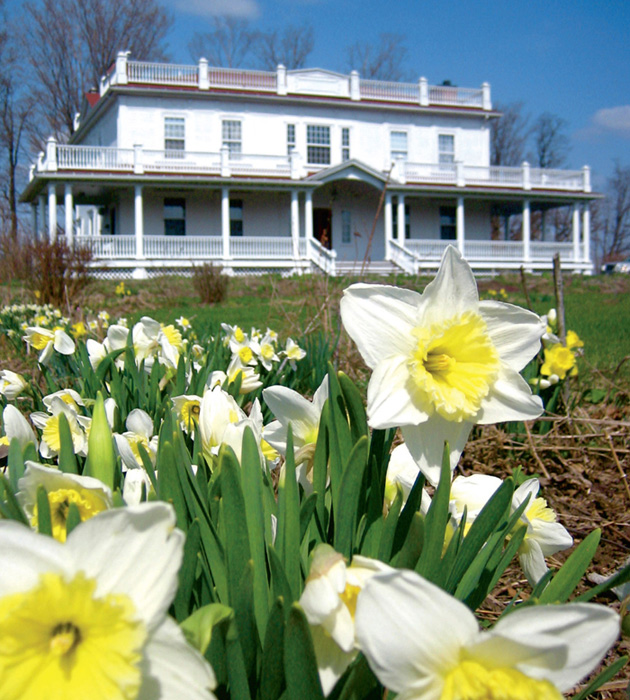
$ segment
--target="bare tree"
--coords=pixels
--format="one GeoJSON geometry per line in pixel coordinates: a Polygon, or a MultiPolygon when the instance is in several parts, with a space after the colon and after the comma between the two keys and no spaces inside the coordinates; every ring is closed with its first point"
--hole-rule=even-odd
{"type": "Polygon", "coordinates": [[[305,67],[307,60],[314,48],[314,34],[312,26],[308,24],[289,25],[282,29],[259,33],[255,41],[254,50],[259,66],[265,70],[275,70],[278,65],[282,64],[288,69],[297,69],[305,67]]]}
{"type": "Polygon", "coordinates": [[[0,64],[2,68],[0,75],[0,190],[2,198],[3,222],[3,232],[6,231],[12,240],[16,240],[18,235],[18,208],[19,166],[24,146],[24,134],[32,109],[32,101],[25,88],[21,59],[18,49],[15,34],[10,35],[6,32],[0,32],[0,64]]]}
{"type": "Polygon", "coordinates": [[[211,19],[212,29],[208,32],[203,33],[195,32],[188,46],[191,57],[196,61],[202,56],[208,59],[210,65],[226,67],[241,67],[246,58],[250,56],[257,34],[252,30],[249,21],[232,16],[217,16],[211,19]]]}
{"type": "Polygon", "coordinates": [[[622,166],[616,160],[614,171],[607,184],[606,198],[602,205],[600,214],[594,221],[594,233],[601,261],[617,260],[628,254],[630,250],[630,166],[622,166]]]}
{"type": "Polygon", "coordinates": [[[81,108],[84,94],[90,87],[98,85],[99,78],[111,64],[119,50],[133,49],[135,59],[145,60],[160,59],[164,57],[162,45],[172,20],[155,0],[119,0],[115,3],[105,0],[39,0],[25,4],[24,27],[25,33],[24,48],[32,70],[30,83],[38,115],[34,140],[40,142],[51,133],[60,139],[65,139],[73,132],[74,116],[81,108]]]}
{"type": "Polygon", "coordinates": [[[408,77],[408,72],[405,65],[408,53],[405,44],[405,37],[399,34],[389,33],[381,33],[377,44],[372,44],[360,41],[348,47],[346,51],[347,57],[346,63],[349,70],[357,70],[362,78],[369,79],[393,81],[401,81],[408,77]]]}
{"type": "Polygon", "coordinates": [[[532,135],[534,151],[533,160],[536,166],[542,168],[558,168],[564,166],[570,149],[570,143],[566,131],[568,124],[563,118],[548,112],[544,112],[536,120],[532,129],[532,135]]]}
{"type": "Polygon", "coordinates": [[[504,105],[496,104],[495,108],[502,113],[500,118],[491,121],[491,163],[495,165],[518,166],[523,162],[526,142],[529,134],[529,117],[523,114],[523,105],[520,101],[519,102],[504,105]]]}

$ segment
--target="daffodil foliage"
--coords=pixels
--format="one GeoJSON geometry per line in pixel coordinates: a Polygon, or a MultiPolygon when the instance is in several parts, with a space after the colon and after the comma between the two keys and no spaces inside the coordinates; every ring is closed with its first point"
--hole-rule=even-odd
{"type": "MultiPolygon", "coordinates": [[[[575,546],[562,567],[554,570],[547,557],[574,545],[570,534],[547,503],[539,482],[520,475],[464,479],[454,474],[458,453],[442,436],[467,434],[472,423],[497,421],[504,406],[509,420],[536,416],[543,408],[517,372],[535,353],[545,325],[530,313],[477,299],[473,279],[458,256],[450,251],[436,282],[421,296],[404,290],[353,288],[342,314],[374,374],[367,399],[347,376],[328,364],[326,372],[293,342],[279,343],[270,330],[255,337],[227,324],[221,337],[198,350],[189,323],[166,328],[146,317],[133,330],[114,322],[91,343],[75,336],[76,350],[66,355],[53,333],[42,369],[50,391],[45,396],[14,373],[5,375],[0,516],[0,698],[246,699],[277,700],[382,698],[386,689],[404,700],[558,699],[597,667],[619,634],[619,617],[611,607],[589,603],[595,595],[630,581],[630,566],[578,597],[574,592],[594,556],[600,535],[596,530],[575,546]],[[512,562],[520,562],[531,587],[525,600],[516,600],[493,625],[480,625],[476,613],[512,562]],[[306,389],[293,379],[303,362],[313,383],[306,389]],[[401,318],[372,313],[379,303],[401,318]],[[386,376],[396,379],[388,397],[386,376]],[[436,461],[436,435],[442,437],[436,461]]],[[[575,696],[581,698],[613,676],[625,662],[623,658],[606,668],[575,696]]]]}

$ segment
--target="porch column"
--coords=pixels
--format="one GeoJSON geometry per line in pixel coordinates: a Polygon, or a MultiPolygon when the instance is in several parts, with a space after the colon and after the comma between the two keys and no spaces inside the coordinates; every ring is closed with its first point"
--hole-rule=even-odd
{"type": "MultiPolygon", "coordinates": [[[[583,258],[585,263],[591,263],[590,242],[590,203],[586,202],[583,209],[583,258]]],[[[592,269],[588,271],[592,273],[592,269]]]]}
{"type": "Polygon", "coordinates": [[[398,242],[401,246],[404,246],[405,234],[405,199],[404,195],[398,195],[397,214],[397,230],[396,235],[398,242]]]}
{"type": "Polygon", "coordinates": [[[530,200],[524,200],[523,203],[522,226],[523,252],[523,256],[525,264],[531,262],[531,252],[530,245],[531,233],[530,210],[530,200]]]}
{"type": "Polygon", "coordinates": [[[134,202],[135,224],[136,259],[140,259],[144,258],[143,245],[143,202],[142,185],[136,184],[134,187],[134,202]]]}
{"type": "Polygon", "coordinates": [[[57,231],[57,201],[55,185],[54,183],[48,183],[48,205],[49,209],[48,214],[48,229],[49,241],[53,243],[56,239],[57,231]]]}
{"type": "Polygon", "coordinates": [[[224,187],[221,193],[221,227],[222,237],[223,259],[226,260],[230,259],[230,214],[229,189],[224,187]]]}
{"type": "Polygon", "coordinates": [[[391,256],[390,247],[390,242],[392,239],[393,226],[392,211],[392,197],[390,192],[386,192],[384,207],[384,220],[385,254],[386,260],[389,260],[391,256]]]}
{"type": "Polygon", "coordinates": [[[300,255],[299,252],[299,236],[300,232],[299,219],[299,211],[298,190],[291,190],[290,219],[290,225],[292,241],[293,253],[294,259],[299,259],[300,255]]]}
{"type": "Polygon", "coordinates": [[[304,216],[305,232],[305,238],[307,242],[307,255],[308,253],[308,240],[313,238],[313,213],[312,190],[307,190],[305,193],[304,216]]]}
{"type": "Polygon", "coordinates": [[[457,198],[456,219],[456,225],[457,247],[462,256],[464,256],[465,248],[464,202],[464,198],[460,196],[457,198]]]}
{"type": "Polygon", "coordinates": [[[74,235],[74,212],[72,186],[66,182],[64,190],[65,225],[66,244],[71,248],[73,247],[74,235]]]}
{"type": "Polygon", "coordinates": [[[46,208],[46,198],[44,194],[39,195],[38,214],[38,218],[37,235],[38,239],[41,235],[42,240],[45,236],[46,228],[46,220],[45,216],[46,208]]]}
{"type": "Polygon", "coordinates": [[[572,211],[572,231],[573,253],[573,261],[577,263],[580,259],[580,232],[579,209],[578,203],[574,201],[572,211]]]}

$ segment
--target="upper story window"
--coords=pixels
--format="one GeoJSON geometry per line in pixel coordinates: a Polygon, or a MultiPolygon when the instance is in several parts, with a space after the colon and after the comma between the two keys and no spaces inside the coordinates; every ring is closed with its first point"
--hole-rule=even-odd
{"type": "Polygon", "coordinates": [[[165,156],[168,158],[183,158],[185,150],[185,119],[182,117],[164,117],[164,142],[165,156]]]}
{"type": "Polygon", "coordinates": [[[406,160],[408,155],[408,135],[406,131],[390,131],[390,153],[392,161],[394,161],[398,158],[401,157],[406,160]]]}
{"type": "Polygon", "coordinates": [[[307,162],[310,164],[322,164],[327,165],[331,163],[330,152],[330,126],[307,125],[307,162]]]}
{"type": "Polygon", "coordinates": [[[450,165],[454,164],[455,160],[455,152],[454,135],[450,134],[438,134],[438,162],[443,165],[447,164],[450,165]]]}
{"type": "Polygon", "coordinates": [[[290,154],[292,150],[296,149],[296,143],[295,124],[287,124],[287,153],[290,154]]]}
{"type": "Polygon", "coordinates": [[[186,214],[185,211],[185,199],[181,198],[165,198],[163,211],[164,221],[164,231],[165,235],[185,235],[186,214]]]}
{"type": "Polygon", "coordinates": [[[222,146],[228,148],[230,159],[238,159],[242,151],[242,125],[240,120],[223,120],[222,125],[222,146]]]}
{"type": "Polygon", "coordinates": [[[350,128],[342,128],[341,137],[342,135],[342,161],[344,162],[350,159],[350,128]]]}

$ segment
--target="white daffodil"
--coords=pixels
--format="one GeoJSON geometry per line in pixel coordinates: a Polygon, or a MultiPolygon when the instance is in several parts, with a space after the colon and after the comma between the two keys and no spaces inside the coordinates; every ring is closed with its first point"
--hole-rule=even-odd
{"type": "Polygon", "coordinates": [[[392,571],[391,567],[377,560],[359,556],[354,557],[351,566],[347,566],[342,555],[326,544],[320,544],[314,550],[309,575],[299,602],[311,627],[321,684],[325,695],[329,694],[347,667],[355,657],[358,649],[355,632],[355,612],[358,599],[367,580],[379,572],[392,571]]]}
{"type": "Polygon", "coordinates": [[[90,419],[80,418],[72,407],[57,396],[51,399],[49,408],[50,414],[39,412],[31,413],[31,420],[36,427],[42,430],[40,446],[40,454],[46,459],[52,458],[59,454],[61,447],[61,440],[59,428],[60,414],[64,414],[67,420],[73,444],[73,453],[85,456],[87,449],[87,437],[82,423],[86,424],[90,419]]]}
{"type": "Polygon", "coordinates": [[[306,351],[302,348],[289,337],[286,342],[285,349],[281,352],[287,359],[293,371],[297,369],[297,362],[303,359],[306,355],[306,351]]]}
{"type": "Polygon", "coordinates": [[[245,429],[249,428],[253,434],[259,449],[259,456],[262,467],[266,464],[265,460],[268,458],[271,460],[278,455],[272,451],[262,438],[263,428],[263,422],[262,411],[257,398],[252,405],[249,416],[244,415],[236,422],[230,422],[226,424],[221,440],[221,444],[229,445],[233,450],[240,463],[242,456],[242,446],[245,429]]]}
{"type": "Polygon", "coordinates": [[[326,377],[314,394],[311,402],[295,391],[280,385],[269,387],[263,390],[263,399],[277,419],[264,427],[264,439],[282,455],[286,455],[288,429],[290,424],[292,428],[298,479],[306,491],[312,491],[312,468],[321,415],[324,404],[328,397],[329,389],[328,379],[326,377]]]}
{"type": "Polygon", "coordinates": [[[148,474],[143,466],[138,468],[131,468],[124,471],[124,481],[122,493],[123,498],[127,505],[137,505],[144,501],[149,494],[154,490],[148,474]]]}
{"type": "Polygon", "coordinates": [[[133,409],[128,415],[125,423],[127,430],[122,434],[114,433],[115,443],[122,460],[124,469],[131,469],[143,467],[143,462],[138,447],[140,443],[145,450],[154,465],[157,453],[158,436],[153,434],[153,420],[143,409],[133,409]]]}
{"type": "Polygon", "coordinates": [[[355,342],[367,365],[373,370],[367,391],[369,425],[374,428],[401,427],[406,444],[423,471],[440,464],[445,440],[450,444],[452,468],[456,464],[473,424],[485,424],[511,420],[525,420],[539,417],[543,404],[518,373],[538,351],[544,327],[537,315],[512,305],[494,301],[480,301],[473,273],[456,249],[450,246],[445,251],[439,271],[422,295],[412,291],[384,285],[356,284],[345,290],[340,309],[344,327],[355,342]]]}
{"type": "Polygon", "coordinates": [[[229,347],[233,355],[233,359],[237,358],[241,365],[246,366],[255,366],[259,363],[257,357],[260,352],[260,347],[257,341],[246,337],[243,342],[237,342],[234,338],[230,338],[229,343],[229,347]]]}
{"type": "Polygon", "coordinates": [[[31,531],[18,522],[0,519],[0,674],[3,700],[104,700],[108,698],[147,700],[212,700],[216,681],[212,669],[196,650],[188,646],[177,624],[165,615],[178,587],[177,575],[182,559],[184,535],[176,529],[173,509],[162,502],[108,510],[73,529],[65,544],[31,531]]]}
{"type": "Polygon", "coordinates": [[[524,607],[506,615],[490,630],[481,631],[474,615],[467,606],[413,572],[400,570],[376,575],[367,582],[357,602],[356,627],[359,644],[371,668],[381,683],[403,700],[562,700],[561,693],[571,688],[596,667],[619,634],[619,618],[613,610],[594,604],[574,604],[524,607]]]}
{"type": "Polygon", "coordinates": [[[566,529],[557,520],[555,512],[549,508],[545,499],[537,496],[540,485],[538,479],[528,479],[514,493],[512,504],[513,511],[529,496],[529,502],[520,520],[528,529],[518,551],[519,561],[526,576],[531,585],[535,585],[548,569],[545,558],[563,550],[570,548],[573,544],[573,539],[566,529]]]}
{"type": "Polygon", "coordinates": [[[29,442],[34,444],[38,449],[38,442],[35,434],[31,426],[27,420],[15,406],[8,404],[3,411],[2,418],[4,430],[4,436],[0,437],[0,457],[7,456],[10,444],[13,439],[17,439],[23,449],[29,442]]]}
{"type": "Polygon", "coordinates": [[[246,334],[243,331],[237,324],[233,326],[229,324],[225,323],[221,323],[221,327],[225,334],[224,341],[224,345],[229,345],[230,341],[233,340],[240,344],[245,342],[247,338],[246,334]]]}
{"type": "Polygon", "coordinates": [[[72,355],[75,351],[75,344],[71,337],[63,330],[59,328],[52,330],[47,329],[40,326],[27,327],[25,336],[23,338],[29,346],[40,352],[38,362],[43,365],[47,365],[53,355],[53,350],[64,355],[72,355]]]}
{"type": "MultiPolygon", "coordinates": [[[[239,355],[234,355],[231,360],[227,370],[227,378],[230,384],[236,381],[239,376],[241,382],[239,392],[241,394],[249,393],[259,388],[263,384],[260,380],[260,375],[256,372],[254,367],[249,365],[244,365],[241,361],[239,355]]],[[[212,372],[213,376],[219,372],[212,372]]]]}
{"type": "Polygon", "coordinates": [[[143,362],[146,370],[150,371],[156,357],[159,362],[173,368],[177,368],[182,341],[181,333],[172,325],[164,326],[149,317],[142,317],[138,323],[133,326],[132,333],[133,345],[138,366],[143,362]]]}
{"type": "MultiPolygon", "coordinates": [[[[390,458],[386,475],[385,496],[385,505],[388,510],[395,500],[399,487],[402,491],[403,497],[403,506],[406,502],[408,497],[420,472],[416,463],[406,445],[403,443],[393,449],[390,458]]],[[[431,499],[428,493],[423,489],[421,500],[421,512],[426,514],[430,505],[431,499]]]]}
{"type": "Polygon", "coordinates": [[[66,473],[28,460],[24,474],[18,481],[19,490],[16,495],[34,529],[38,527],[37,493],[39,486],[43,486],[48,496],[53,537],[61,542],[66,541],[66,524],[70,503],[77,507],[82,522],[107,509],[112,507],[112,494],[110,489],[98,479],[66,473]]]}
{"type": "Polygon", "coordinates": [[[228,425],[237,423],[247,417],[231,395],[224,391],[219,385],[205,392],[201,402],[199,420],[199,428],[204,454],[208,460],[218,453],[219,448],[223,441],[225,432],[228,425]]]}
{"type": "Polygon", "coordinates": [[[23,392],[29,386],[23,376],[10,370],[2,370],[0,373],[0,393],[8,399],[13,400],[23,392]]]}
{"type": "Polygon", "coordinates": [[[454,479],[451,485],[450,498],[450,508],[455,520],[460,523],[465,509],[467,514],[466,518],[468,527],[504,481],[498,477],[485,474],[474,474],[468,477],[459,476],[454,479]]]}
{"type": "Polygon", "coordinates": [[[272,338],[268,333],[259,342],[258,356],[259,356],[260,363],[267,371],[271,370],[274,362],[279,362],[279,356],[277,355],[275,347],[276,339],[272,338]]]}
{"type": "Polygon", "coordinates": [[[195,395],[182,395],[170,398],[175,410],[182,429],[188,433],[194,433],[197,423],[198,425],[202,397],[195,395]]]}
{"type": "Polygon", "coordinates": [[[85,405],[83,400],[79,393],[72,389],[63,389],[43,397],[43,402],[46,408],[50,411],[51,409],[52,403],[55,398],[59,398],[60,399],[69,406],[78,414],[80,405],[82,407],[85,405]]]}
{"type": "MultiPolygon", "coordinates": [[[[100,363],[106,356],[110,352],[121,349],[126,348],[129,329],[119,323],[109,326],[106,337],[102,344],[92,339],[86,340],[86,346],[92,368],[96,369],[100,363]]],[[[118,357],[115,362],[116,366],[120,369],[124,366],[124,358],[118,357]]]]}

